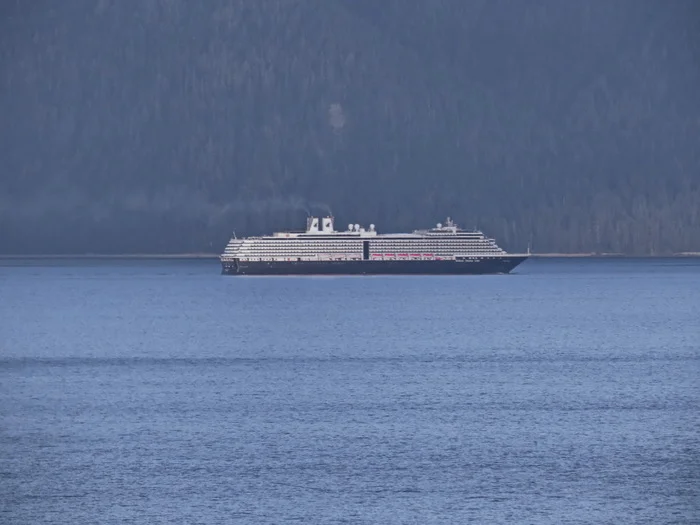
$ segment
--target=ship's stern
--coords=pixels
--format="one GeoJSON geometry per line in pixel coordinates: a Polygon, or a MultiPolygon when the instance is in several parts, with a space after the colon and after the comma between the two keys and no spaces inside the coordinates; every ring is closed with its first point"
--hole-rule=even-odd
{"type": "Polygon", "coordinates": [[[502,273],[511,273],[514,269],[520,265],[530,257],[526,254],[517,254],[515,255],[509,255],[503,258],[502,262],[503,266],[503,270],[502,273]]]}

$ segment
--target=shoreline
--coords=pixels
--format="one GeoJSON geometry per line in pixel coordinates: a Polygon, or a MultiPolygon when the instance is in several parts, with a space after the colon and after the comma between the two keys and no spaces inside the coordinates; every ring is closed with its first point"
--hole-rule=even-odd
{"type": "Polygon", "coordinates": [[[199,253],[181,253],[177,254],[30,254],[26,255],[20,254],[0,254],[0,260],[5,259],[100,259],[218,259],[219,255],[215,254],[199,253]]]}
{"type": "MultiPolygon", "coordinates": [[[[37,259],[153,259],[218,259],[220,254],[210,253],[179,253],[175,254],[0,254],[0,260],[37,259]]],[[[681,253],[657,255],[631,255],[619,253],[532,253],[528,254],[530,258],[537,258],[541,259],[554,258],[633,258],[637,259],[646,258],[662,259],[675,258],[700,258],[700,252],[681,252],[681,253]]]]}
{"type": "Polygon", "coordinates": [[[574,254],[562,253],[545,253],[541,254],[533,253],[529,255],[534,258],[654,258],[658,259],[665,258],[692,258],[700,257],[700,252],[679,252],[681,253],[663,254],[643,254],[607,253],[574,254]]]}

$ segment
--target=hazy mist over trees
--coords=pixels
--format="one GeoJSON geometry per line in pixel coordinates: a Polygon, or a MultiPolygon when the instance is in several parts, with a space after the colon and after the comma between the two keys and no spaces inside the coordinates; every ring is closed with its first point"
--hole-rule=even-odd
{"type": "Polygon", "coordinates": [[[509,250],[547,252],[620,252],[642,254],[700,251],[700,4],[695,0],[67,0],[4,0],[0,6],[0,241],[1,253],[221,252],[232,230],[245,235],[304,225],[305,207],[321,214],[329,205],[340,224],[374,222],[382,232],[429,226],[449,215],[463,226],[481,228],[509,250]]]}

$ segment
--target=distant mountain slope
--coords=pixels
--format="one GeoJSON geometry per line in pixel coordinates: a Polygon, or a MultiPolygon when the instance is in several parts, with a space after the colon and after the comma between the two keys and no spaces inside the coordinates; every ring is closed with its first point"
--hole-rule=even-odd
{"type": "Polygon", "coordinates": [[[259,232],[303,222],[304,206],[329,204],[340,222],[375,222],[383,231],[424,226],[451,215],[464,224],[481,226],[511,249],[523,250],[530,241],[537,251],[602,251],[656,253],[700,249],[700,102],[699,33],[692,1],[565,2],[369,0],[303,1],[78,0],[70,2],[6,3],[0,25],[0,112],[3,116],[0,138],[6,147],[0,159],[0,252],[163,252],[219,250],[233,228],[239,233],[259,232]]]}

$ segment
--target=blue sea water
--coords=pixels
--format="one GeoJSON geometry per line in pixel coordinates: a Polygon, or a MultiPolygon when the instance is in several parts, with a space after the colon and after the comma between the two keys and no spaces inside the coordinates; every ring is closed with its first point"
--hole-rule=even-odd
{"type": "Polygon", "coordinates": [[[631,524],[700,523],[700,259],[530,260],[507,276],[418,277],[229,277],[220,275],[216,260],[65,260],[0,262],[0,524],[186,523],[442,523],[631,524]]]}

